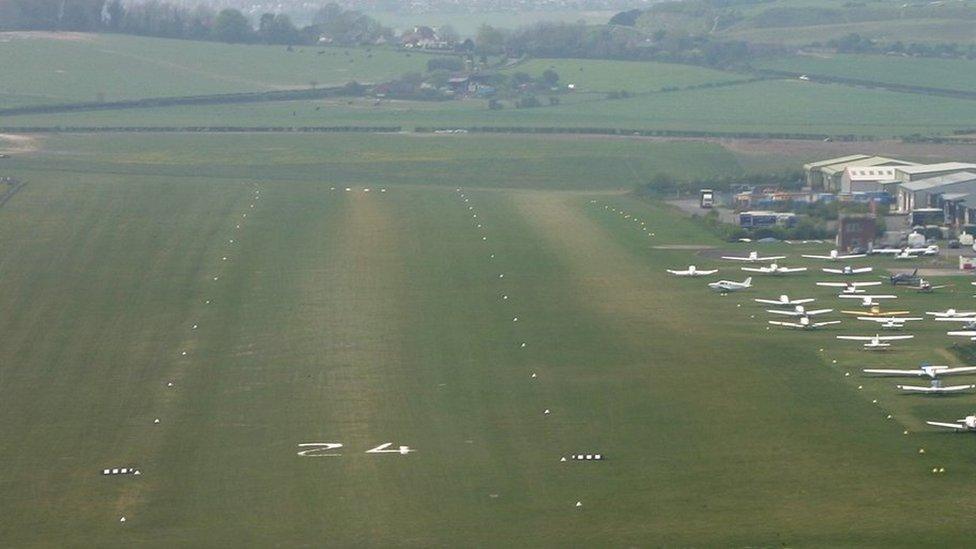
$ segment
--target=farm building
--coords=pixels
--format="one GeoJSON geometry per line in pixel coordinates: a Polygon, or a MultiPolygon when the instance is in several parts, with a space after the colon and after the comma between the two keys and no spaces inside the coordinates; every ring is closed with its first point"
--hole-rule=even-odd
{"type": "Polygon", "coordinates": [[[840,194],[848,194],[864,192],[880,192],[886,190],[887,186],[895,185],[899,182],[895,177],[895,166],[847,166],[841,176],[840,194]]]}
{"type": "Polygon", "coordinates": [[[806,175],[806,182],[808,187],[815,190],[822,190],[826,188],[824,181],[822,169],[829,166],[837,164],[865,159],[871,157],[869,155],[857,154],[804,164],[803,168],[806,175]]]}
{"type": "Polygon", "coordinates": [[[898,212],[909,213],[917,209],[938,206],[936,198],[947,193],[955,193],[953,194],[976,192],[976,170],[972,172],[960,172],[919,179],[898,184],[897,198],[898,212]]]}

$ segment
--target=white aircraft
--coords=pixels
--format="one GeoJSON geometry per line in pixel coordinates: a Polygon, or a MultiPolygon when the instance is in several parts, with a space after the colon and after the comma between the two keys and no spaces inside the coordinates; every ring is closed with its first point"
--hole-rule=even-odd
{"type": "Polygon", "coordinates": [[[739,282],[728,280],[722,280],[715,282],[709,283],[708,287],[723,294],[736,291],[747,289],[752,287],[752,277],[747,277],[743,282],[739,282]]]}
{"type": "Polygon", "coordinates": [[[861,300],[861,307],[871,307],[881,304],[875,300],[884,299],[894,299],[898,297],[895,295],[854,295],[842,294],[837,297],[844,299],[857,299],[861,300]]]}
{"type": "Polygon", "coordinates": [[[907,286],[907,288],[915,290],[922,293],[932,293],[934,290],[943,289],[949,286],[947,285],[934,285],[929,281],[925,280],[924,278],[920,278],[918,285],[912,286],[907,286]]]}
{"type": "Polygon", "coordinates": [[[828,313],[833,311],[833,309],[807,310],[801,305],[796,305],[793,310],[765,310],[769,313],[789,316],[808,317],[828,313]]]}
{"type": "Polygon", "coordinates": [[[879,281],[877,282],[817,282],[816,285],[826,287],[839,287],[844,289],[840,292],[843,294],[856,294],[863,293],[867,290],[860,289],[863,287],[880,285],[883,283],[879,281]]]}
{"type": "Polygon", "coordinates": [[[708,270],[701,270],[696,268],[698,267],[691,265],[685,270],[675,270],[667,269],[667,272],[673,275],[678,276],[694,277],[701,276],[706,276],[711,275],[719,271],[718,269],[708,270]]]}
{"type": "Polygon", "coordinates": [[[773,262],[769,266],[759,267],[741,267],[742,272],[743,271],[777,275],[788,274],[802,272],[807,270],[807,268],[803,267],[794,268],[782,267],[773,262]]]}
{"type": "Polygon", "coordinates": [[[805,258],[831,260],[833,261],[851,259],[866,257],[866,254],[841,254],[838,250],[834,249],[829,252],[829,255],[801,255],[805,258]]]}
{"type": "Polygon", "coordinates": [[[874,269],[871,267],[860,267],[856,268],[849,265],[841,269],[827,268],[822,268],[821,270],[826,273],[832,274],[849,275],[854,275],[868,273],[874,269]]]}
{"type": "Polygon", "coordinates": [[[871,250],[871,253],[876,254],[889,254],[899,258],[905,259],[918,257],[919,254],[928,256],[937,255],[939,252],[939,247],[936,245],[930,245],[923,248],[912,248],[908,247],[900,248],[880,248],[871,250]]]}
{"type": "Polygon", "coordinates": [[[754,299],[755,302],[763,304],[790,306],[800,305],[815,301],[815,298],[797,299],[790,299],[786,294],[780,295],[778,299],[754,299]]]}
{"type": "Polygon", "coordinates": [[[834,321],[812,322],[809,316],[804,315],[798,319],[798,322],[772,321],[768,321],[769,324],[800,329],[815,329],[834,324],[838,324],[842,321],[834,321]]]}
{"type": "Polygon", "coordinates": [[[976,331],[968,330],[964,330],[962,331],[950,331],[946,334],[950,336],[965,337],[969,337],[971,341],[976,341],[976,331]]]}
{"type": "Polygon", "coordinates": [[[914,338],[914,335],[904,335],[882,336],[877,334],[874,336],[836,336],[836,339],[858,341],[866,341],[862,346],[864,350],[886,350],[892,345],[888,341],[911,339],[914,338]]]}
{"type": "Polygon", "coordinates": [[[976,431],[976,415],[969,415],[962,419],[957,420],[953,423],[930,421],[926,421],[926,423],[933,426],[949,428],[959,431],[976,431]]]}
{"type": "Polygon", "coordinates": [[[930,386],[895,385],[899,389],[911,393],[936,394],[946,394],[963,392],[976,388],[976,385],[971,384],[950,386],[942,386],[941,381],[937,379],[933,379],[930,386]]]}
{"type": "Polygon", "coordinates": [[[944,311],[928,312],[924,313],[937,318],[967,318],[972,317],[976,318],[976,311],[958,311],[952,308],[950,308],[944,311]]]}
{"type": "Polygon", "coordinates": [[[935,321],[948,322],[955,322],[963,324],[962,328],[965,330],[976,330],[976,317],[957,317],[953,318],[936,318],[935,321]]]}
{"type": "Polygon", "coordinates": [[[880,328],[885,329],[903,329],[908,321],[919,321],[924,319],[920,317],[882,317],[858,316],[857,319],[864,321],[870,321],[878,323],[880,328]]]}
{"type": "Polygon", "coordinates": [[[744,257],[732,256],[722,256],[722,259],[729,260],[743,261],[755,263],[780,260],[786,258],[786,256],[776,256],[760,257],[757,251],[752,251],[749,255],[744,257]]]}
{"type": "Polygon", "coordinates": [[[943,375],[955,375],[976,373],[976,367],[952,367],[941,365],[934,365],[922,364],[919,368],[911,370],[887,369],[863,369],[862,372],[869,374],[881,376],[916,377],[926,377],[933,379],[943,375]]]}

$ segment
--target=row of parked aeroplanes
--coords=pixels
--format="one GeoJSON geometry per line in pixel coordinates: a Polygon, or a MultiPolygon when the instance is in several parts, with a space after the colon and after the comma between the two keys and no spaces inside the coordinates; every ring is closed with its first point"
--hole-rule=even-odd
{"type": "MultiPolygon", "coordinates": [[[[858,300],[866,310],[840,311],[854,316],[861,321],[874,323],[881,330],[902,330],[910,323],[925,320],[923,316],[911,317],[909,311],[881,311],[881,301],[896,299],[896,294],[867,294],[869,288],[882,285],[883,281],[819,281],[816,286],[838,289],[840,299],[858,300]]],[[[918,369],[863,369],[865,375],[880,376],[923,377],[930,379],[930,385],[897,384],[895,388],[907,393],[942,395],[976,390],[976,384],[943,385],[941,376],[976,374],[976,367],[954,367],[923,364],[918,369]]],[[[768,320],[768,324],[792,329],[812,330],[842,323],[842,320],[821,320],[822,315],[833,312],[831,308],[811,308],[814,298],[792,298],[786,294],[773,299],[755,298],[756,303],[779,307],[766,309],[769,314],[787,318],[768,320]]],[[[725,260],[749,263],[767,263],[769,265],[741,267],[741,271],[766,275],[786,275],[807,271],[807,267],[787,267],[777,264],[787,256],[761,256],[757,251],[745,256],[721,256],[725,260]]],[[[961,311],[950,309],[943,311],[929,311],[924,314],[936,321],[962,324],[963,330],[949,331],[948,335],[969,337],[976,342],[976,311],[961,311]]],[[[881,351],[891,349],[893,342],[914,339],[913,334],[875,335],[836,335],[836,339],[861,342],[864,350],[881,351]]],[[[887,277],[892,285],[903,285],[922,292],[928,292],[946,287],[942,284],[937,286],[919,276],[916,268],[915,272],[897,274],[887,277]]],[[[923,248],[875,249],[870,253],[890,254],[897,259],[907,259],[939,253],[937,245],[923,248]]],[[[753,279],[750,275],[742,281],[720,280],[708,284],[708,288],[724,294],[753,288],[753,279]]],[[[927,421],[929,425],[963,431],[976,431],[976,414],[953,422],[927,421]]],[[[803,258],[833,261],[843,261],[866,257],[867,254],[846,254],[833,250],[825,255],[803,254],[803,258]]],[[[718,273],[718,269],[699,269],[693,265],[685,269],[668,269],[672,275],[690,277],[708,276],[718,273]]],[[[853,267],[848,265],[841,268],[822,268],[825,273],[849,276],[871,273],[872,267],[853,267]]]]}

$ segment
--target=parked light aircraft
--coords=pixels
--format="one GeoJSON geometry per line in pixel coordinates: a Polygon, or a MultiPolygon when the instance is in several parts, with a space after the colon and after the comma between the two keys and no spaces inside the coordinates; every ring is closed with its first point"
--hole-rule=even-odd
{"type": "Polygon", "coordinates": [[[701,270],[691,264],[686,270],[675,270],[667,269],[667,272],[676,276],[685,276],[689,277],[706,276],[711,275],[719,271],[718,269],[708,270],[701,270]]]}
{"type": "Polygon", "coordinates": [[[841,269],[827,268],[822,268],[821,270],[826,273],[833,274],[848,275],[854,275],[868,273],[874,269],[871,267],[855,267],[848,265],[841,269]]]}
{"type": "Polygon", "coordinates": [[[952,307],[944,311],[926,312],[925,314],[938,318],[963,318],[976,317],[976,311],[958,311],[952,307]]]}
{"type": "Polygon", "coordinates": [[[897,285],[901,284],[910,285],[917,285],[921,279],[918,275],[918,269],[916,269],[911,273],[905,273],[905,272],[893,274],[888,277],[892,285],[897,285]]]}
{"type": "Polygon", "coordinates": [[[861,307],[871,307],[881,304],[875,300],[886,299],[896,299],[897,295],[852,295],[842,294],[837,297],[844,299],[856,299],[861,300],[861,307]]]}
{"type": "Polygon", "coordinates": [[[838,324],[842,321],[832,321],[812,322],[809,316],[801,316],[797,322],[777,321],[770,320],[768,323],[774,325],[800,329],[815,329],[834,324],[838,324]]]}
{"type": "Polygon", "coordinates": [[[723,294],[736,291],[747,289],[752,287],[752,277],[747,277],[743,282],[739,282],[728,280],[722,280],[715,282],[709,283],[708,287],[723,294]]]}
{"type": "Polygon", "coordinates": [[[757,273],[779,275],[796,273],[806,271],[806,267],[789,268],[780,266],[775,263],[771,263],[770,265],[761,267],[741,267],[741,271],[753,272],[757,273]]]}
{"type": "Polygon", "coordinates": [[[842,254],[837,250],[835,249],[830,251],[828,255],[817,255],[813,254],[809,255],[801,255],[805,258],[831,260],[833,261],[860,258],[866,257],[866,254],[842,254]]]}
{"type": "Polygon", "coordinates": [[[957,420],[953,423],[930,421],[926,421],[926,423],[933,426],[949,428],[959,431],[976,431],[976,415],[969,415],[962,419],[957,420]]]}
{"type": "Polygon", "coordinates": [[[817,282],[816,285],[826,287],[838,287],[844,289],[840,292],[843,294],[856,294],[863,293],[867,290],[860,289],[864,287],[881,285],[881,282],[817,282]]]}
{"type": "Polygon", "coordinates": [[[930,293],[938,289],[942,289],[948,287],[948,285],[934,285],[929,281],[928,281],[923,278],[919,278],[917,285],[912,285],[908,286],[908,288],[924,293],[930,293]]]}
{"type": "Polygon", "coordinates": [[[867,374],[882,376],[913,377],[927,377],[931,379],[935,379],[944,375],[956,375],[976,373],[976,367],[951,367],[943,365],[931,365],[924,363],[918,368],[910,370],[890,369],[863,369],[862,371],[867,374]]]}
{"type": "Polygon", "coordinates": [[[976,388],[976,385],[971,384],[948,386],[942,386],[940,379],[932,379],[930,386],[895,385],[897,388],[903,391],[911,393],[934,394],[946,394],[964,392],[976,388]]]}
{"type": "Polygon", "coordinates": [[[871,253],[876,254],[886,254],[903,258],[914,258],[920,255],[931,256],[939,254],[939,247],[936,245],[930,245],[922,248],[913,248],[909,247],[897,248],[879,248],[871,250],[871,253]]]}
{"type": "Polygon", "coordinates": [[[875,322],[878,323],[880,328],[885,329],[903,329],[908,321],[919,321],[924,319],[920,317],[900,317],[890,316],[886,317],[864,316],[857,316],[858,320],[875,322]]]}
{"type": "Polygon", "coordinates": [[[806,310],[803,305],[797,305],[791,310],[766,310],[768,313],[781,315],[802,317],[805,316],[816,316],[822,314],[828,313],[833,311],[833,309],[806,310]]]}
{"type": "Polygon", "coordinates": [[[836,336],[836,339],[856,341],[864,341],[862,348],[865,350],[886,350],[892,345],[887,341],[910,339],[914,338],[914,335],[894,335],[884,336],[877,334],[874,336],[836,336]]]}
{"type": "Polygon", "coordinates": [[[744,257],[734,256],[722,256],[722,259],[728,260],[745,261],[755,263],[771,261],[774,261],[787,258],[784,256],[771,256],[763,257],[759,256],[757,251],[753,251],[749,253],[749,255],[744,257]]]}
{"type": "Polygon", "coordinates": [[[778,299],[754,299],[755,302],[765,304],[791,306],[800,305],[815,301],[815,298],[795,299],[791,299],[788,295],[780,295],[778,299]]]}

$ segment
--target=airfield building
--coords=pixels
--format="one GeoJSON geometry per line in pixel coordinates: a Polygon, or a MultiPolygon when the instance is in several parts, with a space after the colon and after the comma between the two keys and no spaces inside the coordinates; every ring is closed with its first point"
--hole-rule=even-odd
{"type": "Polygon", "coordinates": [[[898,184],[897,199],[898,211],[902,213],[909,213],[917,209],[938,207],[937,197],[950,193],[959,194],[967,194],[971,192],[976,192],[976,168],[973,172],[964,171],[931,177],[916,179],[898,184]]]}
{"type": "Polygon", "coordinates": [[[915,163],[887,157],[859,154],[825,160],[803,165],[808,186],[814,190],[823,190],[828,192],[846,194],[853,192],[873,192],[884,190],[881,186],[882,182],[892,180],[893,172],[889,168],[904,166],[915,166],[915,163]]]}

